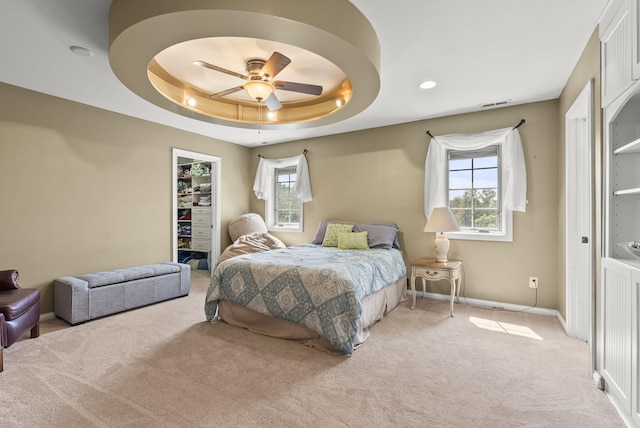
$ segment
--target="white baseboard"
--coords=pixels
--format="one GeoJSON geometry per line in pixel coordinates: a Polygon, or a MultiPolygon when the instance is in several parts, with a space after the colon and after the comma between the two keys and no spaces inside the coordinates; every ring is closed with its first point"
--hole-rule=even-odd
{"type": "Polygon", "coordinates": [[[556,317],[561,325],[566,334],[568,335],[568,328],[566,322],[559,312],[557,310],[557,314],[556,317]]]}
{"type": "MultiPolygon", "coordinates": [[[[496,302],[478,299],[464,297],[460,297],[459,302],[475,306],[484,307],[490,309],[498,309],[516,312],[524,312],[549,316],[554,316],[559,319],[566,332],[566,326],[564,326],[564,321],[557,310],[506,303],[500,302],[496,302]]],[[[440,300],[450,301],[450,295],[435,293],[416,291],[415,293],[417,297],[425,297],[440,300]]],[[[407,289],[407,295],[412,297],[412,292],[407,289]]]]}

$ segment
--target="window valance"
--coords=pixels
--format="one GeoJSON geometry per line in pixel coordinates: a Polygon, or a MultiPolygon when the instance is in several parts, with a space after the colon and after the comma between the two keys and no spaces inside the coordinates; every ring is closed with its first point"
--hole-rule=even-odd
{"type": "Polygon", "coordinates": [[[500,144],[502,148],[502,199],[504,207],[509,210],[526,212],[526,168],[521,139],[517,128],[510,127],[481,133],[467,134],[453,134],[433,137],[428,148],[425,166],[425,197],[424,202],[425,218],[429,216],[434,207],[448,207],[447,170],[447,150],[477,150],[492,145],[500,144]]]}
{"type": "Polygon", "coordinates": [[[269,196],[273,194],[272,190],[275,183],[275,170],[281,168],[296,167],[296,180],[293,192],[299,196],[302,203],[308,202],[312,200],[312,196],[308,165],[306,158],[302,153],[301,155],[287,158],[277,159],[267,159],[260,157],[253,188],[255,194],[258,199],[267,200],[269,196]]]}

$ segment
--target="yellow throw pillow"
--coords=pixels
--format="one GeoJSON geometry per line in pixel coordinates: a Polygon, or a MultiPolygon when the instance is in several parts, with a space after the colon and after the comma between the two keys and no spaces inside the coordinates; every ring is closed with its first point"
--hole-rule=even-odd
{"type": "Polygon", "coordinates": [[[338,249],[369,249],[367,240],[368,232],[364,231],[360,232],[342,233],[338,234],[338,249]]]}
{"type": "Polygon", "coordinates": [[[341,233],[351,232],[353,229],[353,224],[344,224],[330,223],[327,227],[326,233],[323,241],[322,246],[329,247],[336,247],[338,244],[338,234],[341,233]]]}

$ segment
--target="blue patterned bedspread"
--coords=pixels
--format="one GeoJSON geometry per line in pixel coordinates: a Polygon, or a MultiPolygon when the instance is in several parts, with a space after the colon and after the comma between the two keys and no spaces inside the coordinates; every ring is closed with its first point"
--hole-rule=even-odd
{"type": "Polygon", "coordinates": [[[206,295],[205,312],[208,321],[216,316],[218,300],[226,300],[246,307],[256,312],[302,324],[325,337],[333,346],[347,354],[353,353],[358,320],[362,312],[361,305],[365,297],[400,279],[407,274],[401,251],[394,249],[345,250],[309,244],[303,244],[288,248],[243,255],[224,261],[216,267],[206,295]]]}

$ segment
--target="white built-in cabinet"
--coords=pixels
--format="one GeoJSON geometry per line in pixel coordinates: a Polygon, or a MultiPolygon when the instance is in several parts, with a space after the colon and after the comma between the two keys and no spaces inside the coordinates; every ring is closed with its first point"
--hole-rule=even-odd
{"type": "Polygon", "coordinates": [[[640,241],[640,35],[639,26],[640,0],[619,0],[611,2],[600,23],[602,78],[603,134],[604,145],[603,154],[603,251],[601,263],[599,318],[596,336],[598,353],[597,370],[604,380],[605,390],[629,426],[640,427],[640,318],[640,259],[625,251],[619,244],[632,241],[640,241]]]}
{"type": "Polygon", "coordinates": [[[633,54],[632,58],[633,66],[633,79],[640,79],[640,1],[636,1],[632,1],[631,7],[632,11],[632,27],[634,30],[632,37],[632,46],[633,54]]]}

